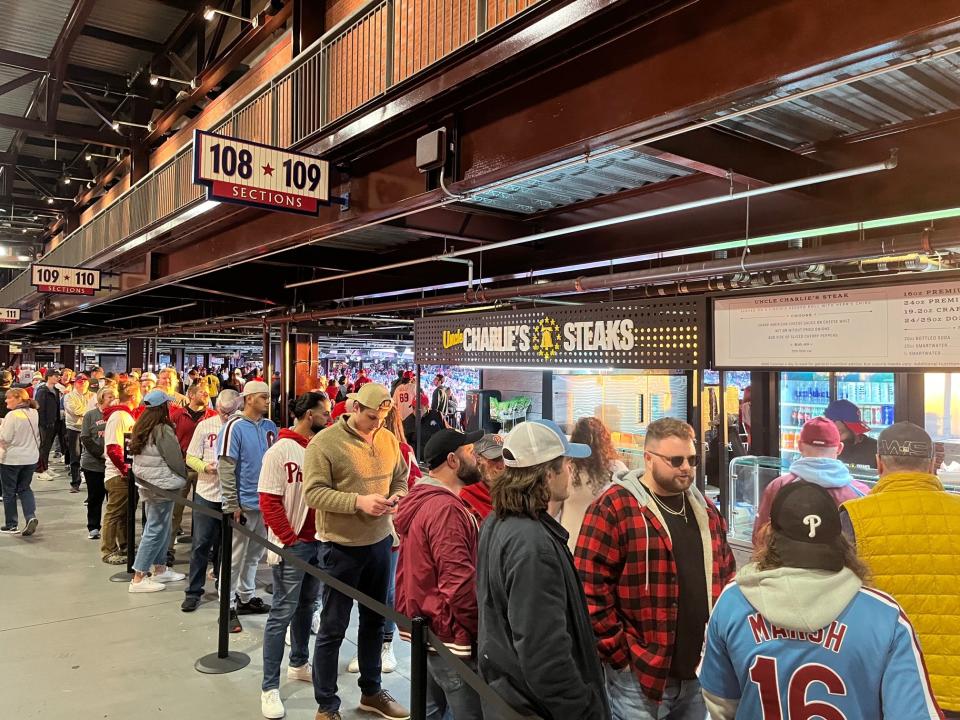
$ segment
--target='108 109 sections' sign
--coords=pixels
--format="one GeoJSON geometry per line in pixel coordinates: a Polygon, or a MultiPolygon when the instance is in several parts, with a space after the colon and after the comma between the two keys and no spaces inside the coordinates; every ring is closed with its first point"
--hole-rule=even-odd
{"type": "Polygon", "coordinates": [[[313,156],[198,130],[195,134],[194,151],[194,183],[207,186],[209,199],[301,214],[317,215],[321,204],[329,204],[329,164],[313,156]]]}
{"type": "Polygon", "coordinates": [[[587,305],[513,311],[427,317],[415,321],[415,359],[420,364],[457,365],[496,367],[645,368],[696,369],[703,353],[702,321],[706,306],[702,299],[679,298],[645,301],[620,305],[587,305]]]}

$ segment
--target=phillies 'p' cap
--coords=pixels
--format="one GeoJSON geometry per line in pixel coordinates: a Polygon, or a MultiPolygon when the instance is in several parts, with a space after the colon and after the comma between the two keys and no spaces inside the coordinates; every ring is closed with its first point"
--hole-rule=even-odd
{"type": "Polygon", "coordinates": [[[834,422],[825,417],[818,417],[810,420],[805,423],[802,428],[799,440],[800,443],[818,447],[838,447],[841,442],[839,432],[834,422]]]}
{"type": "Polygon", "coordinates": [[[378,409],[384,406],[384,404],[392,402],[392,398],[388,388],[378,383],[370,382],[363,384],[358,391],[347,395],[347,400],[358,402],[365,407],[374,409],[378,409]]]}
{"type": "Polygon", "coordinates": [[[842,530],[839,512],[835,501],[824,488],[806,481],[798,480],[783,486],[774,499],[771,510],[771,524],[778,553],[784,566],[798,568],[839,572],[844,566],[844,559],[839,540],[842,530]]]}
{"type": "Polygon", "coordinates": [[[860,410],[855,404],[850,401],[845,399],[832,401],[824,411],[824,416],[830,420],[843,422],[855,435],[863,435],[870,431],[870,427],[863,422],[860,410]]]}
{"type": "Polygon", "coordinates": [[[551,461],[562,456],[577,458],[589,457],[592,452],[589,445],[578,443],[571,443],[561,429],[553,421],[541,419],[526,421],[515,427],[506,437],[504,441],[503,456],[506,467],[530,467],[551,461]]]}
{"type": "Polygon", "coordinates": [[[878,448],[877,455],[882,456],[913,457],[917,458],[930,459],[934,457],[934,444],[928,433],[922,428],[912,423],[903,421],[893,424],[880,433],[877,444],[878,448]]]}
{"type": "Polygon", "coordinates": [[[256,394],[270,394],[270,388],[265,382],[261,381],[252,380],[245,383],[242,392],[239,394],[243,397],[256,394]]]}

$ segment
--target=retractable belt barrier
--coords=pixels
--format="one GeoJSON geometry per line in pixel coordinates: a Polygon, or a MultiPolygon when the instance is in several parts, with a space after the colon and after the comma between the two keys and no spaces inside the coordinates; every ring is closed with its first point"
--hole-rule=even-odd
{"type": "MultiPolygon", "coordinates": [[[[501,720],[537,720],[538,716],[520,714],[505,702],[476,672],[450,651],[430,629],[424,617],[410,618],[306,562],[292,553],[260,536],[232,518],[232,514],[219,512],[183,497],[179,492],[165,490],[137,478],[135,483],[159,497],[190,507],[192,511],[220,520],[222,524],[219,633],[217,653],[197,660],[197,670],[207,673],[222,673],[240,669],[248,664],[249,658],[242,654],[229,651],[227,630],[229,620],[232,531],[236,531],[251,541],[277,554],[284,561],[317,578],[327,585],[380,615],[395,622],[397,626],[411,632],[411,720],[425,720],[426,712],[427,643],[479,695],[485,707],[490,706],[501,720]]],[[[132,559],[133,545],[127,548],[132,559]]]]}

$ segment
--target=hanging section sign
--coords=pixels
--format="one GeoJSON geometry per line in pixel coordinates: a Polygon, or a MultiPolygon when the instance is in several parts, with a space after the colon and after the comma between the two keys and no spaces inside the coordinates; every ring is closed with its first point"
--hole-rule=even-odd
{"type": "Polygon", "coordinates": [[[194,183],[207,186],[207,199],[314,216],[318,214],[320,205],[329,204],[329,163],[313,156],[198,130],[195,134],[194,153],[194,183]]]}
{"type": "Polygon", "coordinates": [[[792,293],[714,300],[715,367],[740,369],[761,368],[854,369],[861,370],[902,368],[943,369],[960,367],[960,281],[949,281],[886,287],[792,293]]]}
{"type": "Polygon", "coordinates": [[[21,316],[21,312],[19,308],[0,308],[0,324],[15,324],[20,322],[21,316]]]}
{"type": "Polygon", "coordinates": [[[703,356],[705,301],[701,298],[674,298],[624,303],[541,308],[486,313],[439,315],[415,320],[415,362],[426,364],[491,367],[568,368],[600,369],[615,368],[656,368],[695,369],[703,356]]]}
{"type": "Polygon", "coordinates": [[[40,292],[59,294],[84,295],[94,295],[96,291],[101,290],[101,271],[83,268],[67,267],[37,264],[31,264],[31,283],[40,292]]]}

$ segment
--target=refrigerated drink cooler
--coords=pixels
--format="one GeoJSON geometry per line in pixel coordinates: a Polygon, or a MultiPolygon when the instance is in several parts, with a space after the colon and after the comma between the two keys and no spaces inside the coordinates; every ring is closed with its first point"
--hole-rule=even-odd
{"type": "Polygon", "coordinates": [[[894,373],[871,373],[783,372],[780,381],[780,453],[782,459],[789,462],[799,457],[798,442],[803,423],[813,418],[822,416],[831,401],[841,399],[847,399],[859,407],[863,421],[872,429],[868,434],[873,438],[894,422],[894,373]]]}

